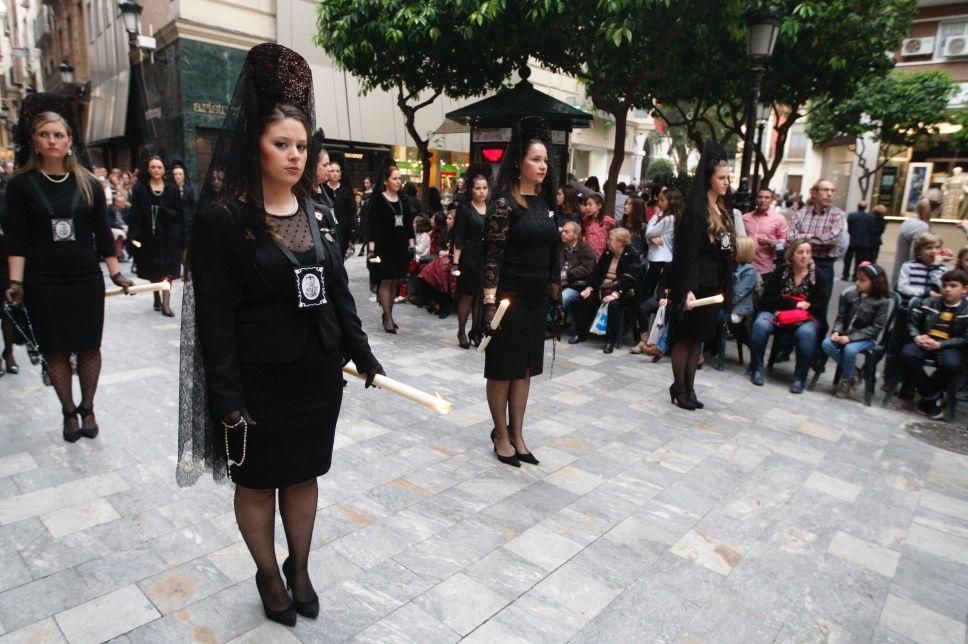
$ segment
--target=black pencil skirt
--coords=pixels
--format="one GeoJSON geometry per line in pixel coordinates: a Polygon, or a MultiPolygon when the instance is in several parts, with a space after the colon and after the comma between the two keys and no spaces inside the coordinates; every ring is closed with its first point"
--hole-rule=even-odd
{"type": "Polygon", "coordinates": [[[540,375],[543,371],[545,328],[549,303],[547,279],[525,279],[516,277],[512,280],[498,282],[497,303],[506,298],[510,300],[510,305],[500,325],[500,329],[493,337],[486,350],[484,375],[486,379],[501,380],[511,380],[540,375]]]}

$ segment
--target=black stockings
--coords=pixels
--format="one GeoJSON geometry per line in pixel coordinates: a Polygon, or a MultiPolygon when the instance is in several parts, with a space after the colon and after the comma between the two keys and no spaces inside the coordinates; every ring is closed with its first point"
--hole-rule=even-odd
{"type": "Polygon", "coordinates": [[[530,387],[530,375],[523,378],[509,381],[487,379],[486,395],[495,430],[495,436],[498,453],[503,456],[511,456],[513,448],[522,453],[529,452],[523,438],[523,421],[527,405],[530,387]]]}
{"type": "Polygon", "coordinates": [[[674,391],[678,394],[684,394],[694,390],[694,382],[700,354],[701,345],[700,341],[680,340],[674,343],[670,353],[674,379],[674,391]]]}
{"type": "MultiPolygon", "coordinates": [[[[72,373],[69,353],[52,353],[45,356],[49,378],[62,407],[62,411],[68,412],[75,408],[72,389],[72,373]]],[[[77,357],[77,370],[80,382],[81,396],[80,405],[92,410],[101,368],[101,350],[90,350],[80,352],[77,357]]],[[[85,424],[94,427],[94,417],[89,415],[85,424]]]]}
{"type": "Polygon", "coordinates": [[[7,366],[17,365],[14,356],[13,324],[8,318],[3,318],[0,322],[0,330],[2,330],[3,344],[4,345],[3,356],[7,366]]]}
{"type": "MultiPolygon", "coordinates": [[[[275,536],[274,531],[276,490],[259,490],[236,486],[234,501],[236,518],[240,531],[261,576],[267,593],[264,599],[272,610],[284,610],[289,604],[289,599],[279,569],[275,551],[275,536]]],[[[303,483],[279,489],[279,507],[291,559],[291,581],[295,598],[304,601],[311,599],[313,591],[308,572],[308,561],[316,512],[318,493],[316,478],[303,483]]]]}
{"type": "Polygon", "coordinates": [[[477,297],[470,295],[462,295],[458,302],[458,311],[459,333],[462,337],[465,333],[466,325],[468,317],[473,313],[471,325],[471,334],[473,335],[478,331],[479,321],[479,301],[477,297]]]}
{"type": "Polygon", "coordinates": [[[378,300],[383,312],[384,325],[393,324],[392,313],[394,300],[398,291],[397,280],[389,279],[384,279],[380,281],[378,289],[378,300]]]}

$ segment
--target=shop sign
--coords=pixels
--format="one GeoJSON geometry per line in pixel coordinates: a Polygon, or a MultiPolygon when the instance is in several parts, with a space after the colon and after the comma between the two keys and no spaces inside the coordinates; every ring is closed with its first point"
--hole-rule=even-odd
{"type": "Polygon", "coordinates": [[[194,102],[192,108],[195,113],[220,116],[225,116],[228,108],[226,104],[215,102],[205,101],[203,102],[194,102]]]}
{"type": "Polygon", "coordinates": [[[348,159],[361,160],[365,157],[362,153],[345,152],[344,157],[348,159]]]}
{"type": "Polygon", "coordinates": [[[473,142],[509,142],[511,135],[511,128],[481,128],[473,130],[473,142]]]}

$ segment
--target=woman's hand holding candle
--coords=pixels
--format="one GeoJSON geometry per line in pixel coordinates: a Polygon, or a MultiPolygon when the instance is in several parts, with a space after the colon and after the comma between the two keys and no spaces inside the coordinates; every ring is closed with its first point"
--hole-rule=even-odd
{"type": "MultiPolygon", "coordinates": [[[[726,300],[722,294],[717,294],[709,297],[698,299],[691,299],[687,296],[686,307],[688,311],[699,307],[720,304],[721,304],[726,300]]],[[[692,297],[691,291],[688,295],[692,297]]]]}
{"type": "MultiPolygon", "coordinates": [[[[384,389],[425,406],[441,414],[451,413],[452,404],[437,395],[433,395],[401,382],[387,377],[381,373],[372,373],[374,369],[369,370],[365,375],[360,373],[353,362],[348,362],[342,369],[344,373],[367,381],[368,385],[384,389]]],[[[378,369],[382,373],[382,366],[378,369]]]]}
{"type": "Polygon", "coordinates": [[[488,323],[488,316],[487,307],[493,307],[494,303],[485,304],[485,316],[484,320],[486,337],[482,341],[478,348],[479,353],[484,352],[489,343],[494,332],[498,330],[505,314],[510,304],[509,299],[503,299],[497,307],[488,323]]]}

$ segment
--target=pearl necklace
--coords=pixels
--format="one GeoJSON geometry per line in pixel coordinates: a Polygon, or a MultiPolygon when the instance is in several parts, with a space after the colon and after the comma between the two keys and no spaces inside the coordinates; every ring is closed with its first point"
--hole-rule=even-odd
{"type": "Polygon", "coordinates": [[[292,195],[292,204],[289,209],[289,212],[279,213],[281,212],[274,212],[270,210],[266,207],[265,210],[266,214],[276,217],[288,217],[294,215],[298,210],[299,205],[298,200],[295,195],[292,195]]]}
{"type": "Polygon", "coordinates": [[[155,190],[155,188],[149,184],[149,186],[153,194],[157,196],[161,196],[164,192],[164,184],[163,184],[161,189],[159,190],[155,190]]]}
{"type": "Polygon", "coordinates": [[[58,179],[53,178],[47,173],[43,169],[39,169],[40,173],[44,176],[50,181],[54,183],[62,183],[66,181],[69,177],[71,173],[66,173],[62,178],[58,179]]]}

